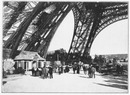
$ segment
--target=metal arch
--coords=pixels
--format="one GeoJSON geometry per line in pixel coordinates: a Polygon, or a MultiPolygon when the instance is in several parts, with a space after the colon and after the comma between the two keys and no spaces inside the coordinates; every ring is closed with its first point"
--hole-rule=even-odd
{"type": "MultiPolygon", "coordinates": [[[[44,12],[44,10],[42,11],[34,18],[34,22],[33,20],[31,24],[29,25],[31,26],[32,25],[35,30],[33,31],[35,32],[30,33],[30,34],[28,38],[23,40],[21,43],[24,41],[25,43],[26,44],[30,42],[32,38],[33,40],[36,35],[36,32],[39,32],[37,30],[39,26],[35,24],[35,22],[38,18],[39,20],[40,15],[47,12],[44,12]]],[[[46,8],[54,4],[55,3],[50,3],[46,8]]],[[[29,27],[27,30],[27,31],[24,36],[26,37],[26,33],[27,35],[29,33],[28,31],[29,27]],[[28,32],[28,33],[27,33],[27,32],[28,32]]],[[[45,24],[43,23],[41,23],[40,26],[45,24]]],[[[24,48],[28,50],[26,47],[24,48]]],[[[45,18],[44,17],[44,19],[45,19],[45,18]]],[[[40,31],[40,30],[39,29],[39,31],[40,31]]],[[[28,45],[27,44],[27,46],[28,46],[28,45]]]]}
{"type": "MultiPolygon", "coordinates": [[[[76,43],[74,48],[73,46],[73,45],[75,41],[73,41],[75,37],[76,34],[77,36],[76,32],[78,27],[79,22],[82,22],[80,20],[81,16],[80,18],[81,15],[79,7],[80,8],[82,8],[83,4],[82,6],[82,3],[79,2],[79,4],[78,2],[76,7],[75,5],[72,9],[74,17],[74,33],[72,39],[71,46],[69,50],[70,53],[72,49],[75,48],[76,49],[73,49],[78,51],[78,48],[76,48],[76,43]]],[[[83,25],[81,25],[81,28],[82,28],[83,25]]],[[[75,42],[78,43],[78,40],[75,42]]],[[[79,37],[78,35],[77,37],[79,37]]],[[[79,25],[79,27],[80,27],[80,26],[79,25]]],[[[81,30],[81,29],[80,29],[80,30],[81,30]]]]}
{"type": "Polygon", "coordinates": [[[66,8],[69,4],[67,2],[66,4],[62,3],[65,5],[67,4],[67,6],[63,6],[60,4],[62,8],[62,10],[61,11],[57,11],[58,15],[55,13],[53,15],[51,14],[52,17],[51,18],[49,17],[50,20],[47,24],[47,21],[44,22],[46,23],[45,27],[41,27],[44,28],[40,30],[39,33],[40,33],[41,30],[41,34],[38,34],[40,37],[40,35],[42,36],[37,39],[39,40],[35,39],[34,44],[37,44],[31,48],[33,46],[30,47],[30,49],[28,47],[29,51],[31,49],[31,50],[35,50],[33,49],[37,48],[37,52],[39,52],[42,56],[42,52],[44,54],[45,51],[46,53],[46,50],[48,47],[50,43],[51,39],[51,37],[54,35],[52,34],[56,32],[55,31],[59,25],[59,22],[60,24],[66,14],[65,10],[66,12],[67,10],[67,14],[68,12],[71,8],[73,4],[70,4],[69,8],[68,6],[69,10],[66,8]],[[39,42],[41,43],[39,45],[41,46],[37,46],[39,42]],[[43,31],[45,32],[42,32],[43,31]]]}
{"type": "MultiPolygon", "coordinates": [[[[68,53],[68,59],[69,61],[69,59],[71,55],[70,56],[69,54],[71,53],[75,53],[73,54],[78,53],[81,55],[79,56],[82,56],[85,49],[86,43],[87,45],[87,39],[88,41],[87,37],[89,36],[90,32],[89,30],[93,27],[91,27],[92,23],[92,19],[93,21],[91,14],[89,17],[86,13],[87,16],[85,18],[82,18],[82,15],[80,14],[81,18],[80,16],[78,22],[77,20],[77,25],[75,24],[76,25],[74,31],[74,33],[70,48],[68,53]],[[80,32],[79,36],[76,34],[77,32],[78,27],[79,27],[83,28],[83,26],[86,25],[86,27],[84,27],[85,29],[82,30],[82,29],[79,30],[79,34],[80,32]],[[79,22],[83,23],[79,26],[78,26],[79,24],[79,22]],[[82,40],[79,44],[79,40],[82,39],[82,40]],[[85,19],[83,20],[81,19],[85,19]]],[[[89,10],[86,10],[90,13],[89,14],[93,13],[89,10]]],[[[72,55],[72,57],[73,56],[75,55],[72,55]]],[[[80,13],[82,12],[78,12],[80,13]]]]}
{"type": "Polygon", "coordinates": [[[100,26],[99,27],[97,31],[96,29],[96,33],[93,39],[92,38],[90,42],[89,43],[89,45],[91,50],[91,46],[94,40],[101,31],[108,26],[120,20],[127,19],[128,18],[126,14],[124,14],[121,16],[114,17],[107,21],[104,22],[106,23],[104,23],[100,26]]]}
{"type": "MultiPolygon", "coordinates": [[[[79,14],[78,7],[76,6],[72,8],[72,10],[74,18],[74,31],[75,31],[76,31],[76,29],[78,25],[80,13],[79,14]]],[[[71,44],[68,52],[70,52],[72,47],[73,41],[71,41],[71,44]]],[[[74,32],[73,33],[73,35],[72,40],[73,40],[75,36],[75,32],[74,32]]]]}
{"type": "MultiPolygon", "coordinates": [[[[94,40],[101,31],[110,25],[118,21],[123,20],[128,18],[126,17],[127,18],[118,19],[114,18],[117,20],[112,21],[114,20],[109,21],[109,24],[108,24],[102,28],[100,29],[102,30],[96,30],[98,31],[94,37],[90,44],[90,47],[92,46],[94,40]]],[[[117,18],[119,18],[118,16],[117,18]]],[[[90,48],[90,49],[91,49],[92,48],[90,48]]]]}
{"type": "MultiPolygon", "coordinates": [[[[17,28],[23,23],[21,22],[19,26],[17,28]]],[[[26,16],[26,18],[27,18],[27,17],[26,16]]],[[[16,23],[17,23],[17,22],[16,21],[16,23]]],[[[15,28],[16,28],[16,27],[15,26],[15,28]]],[[[14,32],[14,34],[15,34],[15,33],[14,32]]],[[[13,35],[12,34],[12,36],[13,36],[13,35]]],[[[10,36],[10,38],[11,38],[11,37],[10,36]]]]}
{"type": "MultiPolygon", "coordinates": [[[[85,57],[85,55],[86,53],[90,53],[91,46],[94,40],[94,38],[96,34],[96,32],[99,27],[99,24],[98,26],[97,29],[94,29],[94,32],[92,33],[92,35],[90,35],[90,37],[89,37],[90,39],[88,41],[85,49],[84,54],[83,56],[85,57]]],[[[119,17],[120,14],[119,13],[115,15],[119,17]],[[119,15],[118,15],[119,14],[119,15]]],[[[105,7],[103,7],[103,12],[105,7]]],[[[124,10],[120,12],[124,12],[124,10]]],[[[101,22],[99,21],[98,24],[101,22]]],[[[116,5],[116,8],[118,5],[116,5]]],[[[100,18],[100,20],[103,18],[100,18]]],[[[101,17],[103,16],[101,15],[101,17]]],[[[92,31],[92,30],[91,31],[92,31]]]]}
{"type": "MultiPolygon", "coordinates": [[[[26,47],[23,48],[27,50],[31,50],[31,48],[30,49],[29,48],[28,49],[26,47],[28,47],[28,44],[31,41],[31,42],[34,42],[35,45],[37,42],[34,42],[33,40],[31,41],[31,39],[36,39],[34,38],[35,37],[36,31],[38,30],[36,29],[37,30],[31,33],[30,36],[27,39],[25,39],[23,41],[21,41],[21,43],[25,42],[25,44],[27,44],[26,47]],[[32,35],[33,35],[33,38],[32,35]]],[[[35,19],[39,18],[40,14],[42,14],[44,10],[42,12],[39,13],[35,19]]],[[[53,5],[53,3],[50,3],[50,5],[49,6],[53,5]]],[[[26,32],[24,36],[26,38],[26,32]]],[[[36,21],[33,22],[33,21],[31,25],[36,21]]],[[[39,37],[39,40],[42,39],[39,37]]],[[[45,25],[41,23],[41,25],[45,25]]],[[[34,27],[38,25],[34,25],[34,27]]],[[[45,13],[45,12],[44,12],[45,13]]],[[[45,18],[44,18],[45,19],[45,18]]],[[[47,23],[47,22],[46,22],[47,23]]],[[[36,28],[37,28],[37,27],[36,28]]],[[[28,30],[27,30],[28,31],[28,30]]],[[[39,30],[40,31],[40,30],[39,30]]],[[[39,43],[39,42],[38,43],[39,43]]],[[[22,49],[22,48],[21,48],[22,49]]],[[[33,49],[33,48],[32,49],[33,49]]]]}
{"type": "MultiPolygon", "coordinates": [[[[68,13],[71,10],[74,4],[73,3],[72,4],[68,4],[66,3],[65,5],[68,5],[63,9],[62,14],[59,14],[58,18],[56,19],[56,24],[52,27],[51,32],[48,34],[47,38],[45,39],[47,42],[42,50],[42,48],[40,52],[41,52],[41,56],[46,56],[46,53],[52,39],[52,38],[54,35],[58,27],[59,27],[60,24],[63,20],[64,19],[68,13]]],[[[41,48],[42,46],[40,47],[41,48]]],[[[39,49],[38,50],[39,50],[39,49]]],[[[39,52],[39,51],[38,52],[39,52]]]]}
{"type": "Polygon", "coordinates": [[[37,15],[37,14],[43,10],[44,10],[45,7],[49,5],[50,4],[42,3],[38,3],[36,7],[34,9],[32,13],[34,15],[30,15],[30,17],[27,17],[20,25],[15,34],[16,35],[14,35],[8,39],[5,45],[4,44],[4,48],[8,48],[8,46],[12,45],[11,49],[12,47],[12,50],[10,56],[12,58],[16,57],[15,56],[15,52],[17,49],[22,39],[24,34],[25,34],[28,27],[32,21],[37,15]],[[24,29],[23,27],[24,25],[24,29]]]}
{"type": "MultiPolygon", "coordinates": [[[[80,10],[82,10],[82,7],[86,4],[88,3],[88,5],[90,4],[87,2],[86,3],[83,2],[83,3],[81,2],[81,3],[77,3],[77,2],[75,3],[74,7],[71,8],[74,14],[74,19],[75,19],[75,26],[74,26],[75,28],[74,28],[74,35],[73,35],[73,40],[76,35],[76,37],[79,37],[75,34],[76,32],[75,32],[78,26],[77,25],[78,25],[79,21],[82,21],[80,20],[80,16],[83,16],[81,15],[81,11],[80,10]],[[75,9],[77,10],[77,12],[75,11],[75,9]],[[76,15],[79,14],[79,16],[76,15]],[[77,9],[79,9],[78,11],[77,9]],[[76,8],[77,7],[77,9],[76,8]]],[[[100,28],[98,27],[96,29],[94,29],[94,31],[92,31],[92,38],[89,39],[89,40],[85,40],[89,44],[87,45],[88,47],[87,48],[91,48],[91,45],[90,44],[92,44],[93,39],[94,40],[95,35],[98,35],[98,34],[100,31],[103,30],[104,28],[108,26],[108,23],[107,26],[105,26],[105,24],[104,25],[102,24],[103,28],[100,28]],[[101,30],[98,30],[98,29],[101,29],[101,30]],[[98,33],[97,30],[98,30],[98,33]],[[97,33],[97,34],[96,33],[97,33]],[[94,36],[94,37],[93,37],[94,36]]],[[[47,37],[45,37],[46,38],[45,42],[43,44],[45,43],[46,46],[44,46],[44,49],[41,49],[41,52],[47,52],[47,49],[49,47],[50,42],[54,34],[49,33],[49,34],[46,34],[47,35],[47,37]],[[48,41],[48,40],[50,40],[48,41]]],[[[109,4],[108,5],[106,4],[106,5],[104,5],[106,8],[107,11],[108,9],[110,10],[114,8],[120,7],[116,5],[116,2],[115,5],[113,4],[113,6],[112,7],[109,7],[111,4],[110,5],[109,4]],[[113,7],[114,5],[115,7],[113,7]]],[[[51,26],[51,24],[48,24],[49,25],[49,28],[54,29],[54,30],[50,30],[50,31],[53,31],[55,33],[56,30],[59,24],[57,24],[57,22],[55,24],[57,24],[57,26],[51,26]]],[[[71,48],[73,49],[74,48],[74,49],[77,49],[78,51],[82,51],[80,50],[80,45],[78,47],[76,47],[76,44],[75,47],[72,46],[73,43],[73,41],[71,42],[71,47],[70,47],[70,50],[71,50],[71,48]]],[[[91,10],[96,10],[91,7],[91,6],[89,6],[87,7],[87,5],[86,5],[87,8],[89,9],[90,8],[91,10]],[[91,8],[92,8],[92,9],[91,8]]],[[[13,40],[10,42],[13,45],[15,43],[13,42],[14,40],[13,40]]],[[[15,48],[13,48],[13,50],[17,47],[18,44],[15,44],[15,48]]],[[[94,3],[92,4],[95,6],[98,4],[98,2],[95,2],[96,5],[94,5],[94,3]]],[[[31,6],[30,9],[34,9],[31,6]]],[[[18,38],[17,37],[15,38],[16,41],[18,38]]],[[[25,13],[29,10],[26,10],[25,13]]],[[[26,32],[23,34],[26,35],[26,32]]],[[[20,34],[21,36],[20,37],[22,36],[23,38],[24,36],[23,36],[20,34]]],[[[85,45],[85,49],[86,49],[86,45],[84,44],[85,45]]],[[[87,52],[85,50],[83,52],[87,52]]],[[[35,42],[36,45],[37,41],[35,42]]],[[[80,36],[80,39],[82,36],[80,36]]],[[[78,41],[79,39],[76,39],[78,41]]],[[[18,19],[19,21],[20,19],[18,19]]],[[[91,35],[89,35],[87,37],[91,35]]],[[[17,41],[17,43],[19,42],[17,41]]],[[[96,12],[96,11],[93,11],[96,12]]],[[[59,17],[60,20],[60,17],[59,17]]],[[[49,31],[49,30],[46,30],[49,31]]],[[[45,32],[48,33],[48,32],[45,32]]],[[[82,37],[85,38],[85,37],[82,37]]],[[[28,30],[26,29],[26,30],[28,30]]],[[[87,31],[87,30],[85,32],[87,31]]],[[[23,41],[21,40],[21,41],[23,41]]],[[[100,3],[100,2],[99,2],[100,3]]],[[[84,19],[83,19],[84,20],[84,19]]],[[[46,22],[45,22],[46,23],[46,22]]],[[[114,22],[113,23],[114,23],[114,22]]],[[[20,24],[21,25],[21,24],[20,24]]],[[[90,29],[91,30],[91,29],[90,29]]],[[[80,32],[81,32],[81,31],[80,32]]],[[[81,33],[80,33],[81,34],[81,33]]],[[[41,39],[40,39],[41,40],[41,39]]],[[[43,40],[43,39],[42,40],[43,40]]],[[[35,47],[34,47],[35,48],[35,47]]],[[[45,54],[45,53],[44,54],[45,54]]]]}
{"type": "Polygon", "coordinates": [[[127,15],[126,16],[120,16],[120,17],[113,18],[112,20],[108,21],[104,24],[101,26],[101,29],[100,28],[97,30],[98,32],[96,32],[96,35],[95,35],[94,40],[101,31],[110,25],[118,21],[120,21],[120,20],[128,19],[127,15]],[[121,18],[121,19],[120,18],[121,18]],[[107,23],[107,24],[106,23],[107,23]],[[105,25],[106,24],[106,25],[105,25]],[[102,27],[103,26],[103,27],[102,27]]]}
{"type": "MultiPolygon", "coordinates": [[[[74,37],[76,37],[76,31],[78,27],[78,24],[79,22],[83,23],[83,26],[85,23],[83,23],[83,21],[81,21],[82,19],[80,20],[79,18],[78,21],[76,21],[77,23],[75,24],[74,35],[73,35],[73,39],[71,43],[71,47],[70,47],[69,52],[71,52],[72,49],[74,50],[72,52],[74,52],[75,49],[72,48],[76,48],[78,50],[77,48],[81,46],[76,47],[77,44],[75,44],[75,47],[73,47],[73,41],[74,41],[74,37]]],[[[81,16],[86,13],[85,11],[86,9],[84,10],[83,7],[80,9],[77,8],[80,14],[80,16],[81,16]],[[84,12],[82,13],[82,11],[84,12]],[[81,14],[82,14],[82,15],[81,14]]],[[[84,46],[84,44],[82,43],[83,44],[82,46],[82,51],[84,46]]],[[[85,17],[85,18],[83,18],[83,20],[86,20],[87,18],[85,17]]],[[[78,39],[76,40],[78,44],[78,39]]],[[[87,12],[89,9],[87,9],[87,12]]],[[[85,38],[89,35],[87,35],[85,38]]],[[[83,52],[80,50],[79,51],[83,52]]],[[[79,32],[81,32],[80,30],[79,32]]],[[[82,25],[81,26],[82,27],[82,25]]],[[[88,33],[88,31],[87,32],[88,33]]],[[[81,17],[82,18],[82,17],[81,17]]],[[[86,27],[87,28],[87,27],[86,27]]],[[[78,37],[78,36],[77,36],[78,37]]]]}
{"type": "Polygon", "coordinates": [[[120,5],[110,6],[111,7],[106,7],[103,13],[103,18],[102,16],[101,22],[99,26],[97,31],[96,32],[95,38],[99,33],[101,31],[106,27],[111,24],[115,22],[123,19],[127,19],[128,17],[127,18],[128,10],[128,4],[126,3],[121,3],[120,5]],[[102,19],[103,21],[106,17],[106,20],[102,22],[102,19]]]}
{"type": "MultiPolygon", "coordinates": [[[[31,40],[32,38],[32,40],[27,47],[26,50],[30,50],[28,49],[33,46],[30,46],[34,43],[35,43],[39,40],[37,39],[44,40],[49,33],[51,28],[55,23],[58,17],[57,14],[61,15],[60,14],[59,12],[60,8],[57,9],[59,10],[53,10],[56,12],[54,12],[50,14],[49,14],[45,12],[39,13],[41,14],[38,18],[40,21],[43,20],[45,21],[42,21],[38,27],[38,30],[34,32],[30,38],[31,40]],[[35,37],[38,36],[35,40],[34,37],[35,37]],[[42,16],[43,15],[45,16],[42,16]]],[[[55,4],[55,6],[58,6],[58,4],[55,4]]],[[[61,4],[60,7],[62,7],[61,4]]]]}
{"type": "MultiPolygon", "coordinates": [[[[128,9],[126,9],[127,7],[126,5],[128,5],[128,4],[125,4],[125,5],[119,5],[115,7],[115,10],[113,10],[111,9],[111,11],[114,11],[108,14],[108,15],[106,15],[106,17],[110,17],[107,20],[100,24],[96,32],[94,39],[96,38],[97,35],[100,33],[102,30],[111,24],[120,20],[127,19],[128,17],[127,16],[128,13],[127,13],[128,9]],[[114,14],[114,16],[112,15],[113,14],[113,12],[116,12],[116,13],[114,14]],[[116,8],[120,8],[120,10],[116,8]],[[117,12],[119,12],[117,13],[117,12]],[[123,9],[123,10],[122,9],[123,9]],[[112,17],[111,16],[112,16],[112,17]]],[[[101,18],[104,19],[104,18],[101,18]]],[[[104,11],[105,12],[105,11],[104,11]]],[[[102,20],[101,20],[102,21],[102,20]]],[[[93,42],[93,41],[92,41],[93,42]]],[[[92,43],[91,44],[92,44],[92,43]]]]}

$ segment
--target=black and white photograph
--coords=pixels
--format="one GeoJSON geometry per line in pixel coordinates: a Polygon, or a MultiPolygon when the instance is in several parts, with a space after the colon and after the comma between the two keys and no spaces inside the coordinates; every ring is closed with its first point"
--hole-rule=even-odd
{"type": "Polygon", "coordinates": [[[46,0],[42,1],[15,1],[2,1],[1,11],[2,17],[1,16],[2,26],[1,32],[2,38],[1,48],[2,53],[1,68],[1,93],[44,93],[69,93],[96,94],[100,93],[117,94],[129,94],[129,60],[129,30],[128,11],[129,1],[91,1],[84,0],[86,1],[50,1],[46,0]]]}

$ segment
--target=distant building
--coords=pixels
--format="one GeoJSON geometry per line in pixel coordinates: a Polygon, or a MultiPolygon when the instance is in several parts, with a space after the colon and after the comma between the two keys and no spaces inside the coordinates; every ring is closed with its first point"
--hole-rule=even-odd
{"type": "Polygon", "coordinates": [[[117,60],[127,60],[128,58],[128,54],[108,54],[104,55],[101,55],[104,57],[109,60],[111,60],[115,58],[117,60]]]}
{"type": "Polygon", "coordinates": [[[46,60],[49,61],[61,61],[65,60],[67,54],[66,49],[65,51],[62,47],[61,49],[47,52],[47,55],[46,60]]]}

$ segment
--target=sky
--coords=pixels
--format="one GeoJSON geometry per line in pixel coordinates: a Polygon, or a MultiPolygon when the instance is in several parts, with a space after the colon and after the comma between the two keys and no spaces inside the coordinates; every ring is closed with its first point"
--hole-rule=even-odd
{"type": "Polygon", "coordinates": [[[64,19],[58,28],[53,38],[49,47],[48,51],[51,51],[56,50],[62,48],[66,50],[67,52],[69,49],[69,47],[71,43],[74,30],[74,19],[72,11],[70,11],[64,19]]]}
{"type": "Polygon", "coordinates": [[[94,41],[92,46],[91,49],[91,55],[96,54],[128,54],[128,20],[126,19],[127,20],[122,20],[114,23],[110,25],[103,30],[99,34],[94,41]]]}
{"type": "MultiPolygon", "coordinates": [[[[94,41],[92,45],[90,53],[91,55],[100,54],[124,54],[128,53],[128,19],[123,20],[119,21],[118,21],[110,25],[101,31],[94,41]]],[[[74,30],[74,19],[72,11],[70,11],[61,24],[57,30],[52,40],[49,48],[48,51],[51,51],[56,50],[62,48],[66,50],[68,52],[72,39],[73,34],[74,30]]]]}

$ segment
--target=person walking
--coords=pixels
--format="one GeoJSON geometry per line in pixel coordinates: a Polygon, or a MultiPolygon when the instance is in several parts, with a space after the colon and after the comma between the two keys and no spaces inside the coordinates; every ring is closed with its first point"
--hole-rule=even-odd
{"type": "Polygon", "coordinates": [[[91,64],[88,69],[88,74],[89,78],[93,78],[94,77],[95,79],[95,74],[96,70],[91,64]]]}
{"type": "Polygon", "coordinates": [[[47,69],[46,65],[45,63],[42,69],[42,77],[43,79],[48,77],[48,67],[47,69]]]}
{"type": "Polygon", "coordinates": [[[77,68],[77,74],[80,74],[80,65],[78,63],[77,68]]]}
{"type": "Polygon", "coordinates": [[[33,61],[32,72],[32,76],[36,76],[37,67],[36,66],[36,61],[33,61]]]}
{"type": "Polygon", "coordinates": [[[51,66],[49,66],[49,70],[48,72],[51,80],[52,77],[53,79],[53,67],[51,66]]]}
{"type": "Polygon", "coordinates": [[[61,65],[60,67],[59,65],[58,70],[59,76],[61,73],[61,65]]]}
{"type": "Polygon", "coordinates": [[[87,74],[87,70],[88,70],[87,64],[85,64],[83,65],[83,69],[85,76],[87,74]]]}
{"type": "Polygon", "coordinates": [[[74,62],[73,67],[73,72],[75,75],[76,67],[76,62],[74,62]]]}

